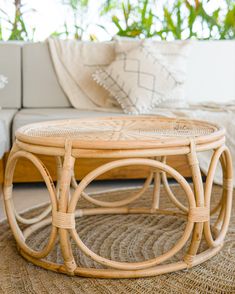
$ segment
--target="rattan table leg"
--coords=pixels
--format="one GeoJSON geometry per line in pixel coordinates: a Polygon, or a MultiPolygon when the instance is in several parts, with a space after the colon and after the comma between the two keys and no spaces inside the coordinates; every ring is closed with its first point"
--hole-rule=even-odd
{"type": "MultiPolygon", "coordinates": [[[[195,144],[193,140],[192,139],[190,145],[191,151],[188,155],[188,159],[189,165],[191,168],[192,174],[192,178],[194,189],[194,193],[197,207],[204,207],[204,191],[202,177],[199,165],[199,162],[197,158],[196,148],[195,144]]],[[[201,242],[203,230],[203,222],[199,222],[195,223],[191,242],[190,246],[184,258],[184,261],[191,267],[193,263],[193,259],[196,255],[201,242]]]]}
{"type": "MultiPolygon", "coordinates": [[[[159,171],[155,171],[154,174],[154,185],[153,194],[152,207],[153,211],[159,208],[160,197],[161,185],[161,172],[159,171]]],[[[161,157],[156,157],[155,160],[160,161],[161,161],[161,157]]]]}
{"type": "MultiPolygon", "coordinates": [[[[65,153],[62,170],[61,177],[59,181],[60,183],[59,195],[58,204],[59,212],[62,213],[66,214],[69,201],[70,189],[70,185],[71,181],[72,173],[74,169],[75,158],[71,156],[72,145],[70,141],[66,141],[65,149],[65,153]]],[[[68,272],[71,276],[76,268],[76,263],[74,259],[71,247],[70,241],[70,237],[68,233],[68,229],[60,227],[59,229],[60,245],[65,264],[68,272]]]]}

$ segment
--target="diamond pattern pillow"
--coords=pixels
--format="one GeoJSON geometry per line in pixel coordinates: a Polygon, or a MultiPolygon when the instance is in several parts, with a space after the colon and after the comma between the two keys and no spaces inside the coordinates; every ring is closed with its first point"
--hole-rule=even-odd
{"type": "MultiPolygon", "coordinates": [[[[145,44],[145,46],[148,46],[149,50],[154,52],[157,50],[167,61],[167,62],[175,72],[180,73],[186,77],[187,71],[187,60],[189,55],[191,42],[190,40],[166,41],[162,41],[151,39],[142,40],[124,37],[115,36],[115,53],[118,54],[130,51],[136,48],[142,44],[145,44]]],[[[188,106],[185,95],[185,82],[182,86],[175,89],[171,99],[166,100],[158,105],[158,107],[169,108],[173,108],[186,107],[188,106]]]]}
{"type": "Polygon", "coordinates": [[[176,92],[178,96],[184,86],[185,76],[180,72],[176,72],[167,61],[167,60],[156,48],[152,48],[148,45],[142,44],[130,51],[117,54],[116,58],[108,67],[98,70],[93,74],[93,78],[101,85],[110,92],[112,96],[116,99],[121,106],[124,112],[130,114],[137,114],[148,113],[153,108],[162,103],[163,101],[170,100],[174,97],[176,92]]]}

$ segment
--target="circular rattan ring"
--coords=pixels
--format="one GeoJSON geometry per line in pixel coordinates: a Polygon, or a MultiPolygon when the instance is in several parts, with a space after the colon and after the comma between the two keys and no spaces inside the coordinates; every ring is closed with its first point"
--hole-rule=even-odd
{"type": "MultiPolygon", "coordinates": [[[[196,207],[194,196],[190,186],[184,178],[175,170],[169,166],[161,162],[149,159],[124,159],[111,162],[97,168],[84,177],[83,179],[77,187],[71,199],[68,210],[68,213],[75,213],[76,206],[78,201],[81,196],[83,191],[95,178],[108,171],[115,168],[120,167],[135,165],[146,165],[151,167],[160,171],[166,172],[174,178],[180,185],[185,192],[188,200],[190,210],[196,207]]],[[[71,234],[78,247],[83,251],[83,253],[90,257],[97,262],[103,265],[111,267],[111,268],[127,270],[134,270],[145,269],[156,265],[168,259],[178,252],[185,244],[189,238],[191,234],[193,227],[193,223],[188,219],[184,233],[180,239],[169,251],[162,255],[147,261],[133,263],[121,262],[114,261],[100,256],[95,253],[88,248],[83,242],[78,235],[76,229],[70,229],[71,234]]]]}
{"type": "MultiPolygon", "coordinates": [[[[6,168],[6,174],[4,186],[4,191],[5,203],[6,211],[10,226],[19,247],[26,253],[36,258],[43,258],[48,255],[53,248],[56,241],[57,231],[56,227],[52,226],[51,231],[47,245],[40,251],[36,251],[30,248],[26,243],[27,234],[23,234],[18,224],[16,216],[16,212],[14,206],[12,198],[12,185],[14,173],[17,162],[20,158],[25,158],[32,162],[39,172],[44,180],[46,185],[49,192],[51,202],[52,212],[57,210],[57,203],[54,185],[52,180],[46,168],[43,164],[37,157],[30,153],[23,151],[18,151],[10,155],[6,168]]],[[[41,221],[41,225],[35,224],[35,231],[38,226],[38,230],[43,225],[42,218],[48,214],[48,208],[37,217],[38,221],[41,221]]],[[[26,219],[22,218],[23,222],[27,221],[32,224],[32,219],[26,219]]],[[[34,217],[33,223],[35,219],[34,217]]]]}
{"type": "Polygon", "coordinates": [[[226,146],[222,146],[214,152],[210,165],[208,173],[206,182],[205,197],[205,206],[210,207],[211,194],[216,167],[219,161],[221,156],[224,156],[224,161],[226,161],[222,164],[223,174],[223,192],[221,209],[216,223],[220,227],[220,231],[215,235],[217,235],[215,240],[213,239],[210,226],[210,220],[204,223],[204,230],[205,238],[209,246],[215,247],[222,243],[226,235],[228,229],[231,211],[232,205],[232,195],[233,189],[232,185],[228,185],[232,178],[232,164],[230,152],[226,146]]]}

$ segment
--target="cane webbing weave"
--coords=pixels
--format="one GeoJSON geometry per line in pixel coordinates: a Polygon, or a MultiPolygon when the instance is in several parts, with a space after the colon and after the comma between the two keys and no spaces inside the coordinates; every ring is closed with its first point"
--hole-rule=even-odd
{"type": "Polygon", "coordinates": [[[123,119],[119,118],[90,120],[73,120],[52,122],[30,125],[21,129],[20,132],[21,132],[28,136],[37,137],[65,137],[86,140],[111,140],[115,141],[120,140],[128,140],[132,141],[138,139],[138,140],[155,139],[161,137],[195,137],[208,135],[214,132],[217,129],[212,125],[189,120],[177,119],[162,120],[156,117],[150,117],[131,117],[123,119]]]}

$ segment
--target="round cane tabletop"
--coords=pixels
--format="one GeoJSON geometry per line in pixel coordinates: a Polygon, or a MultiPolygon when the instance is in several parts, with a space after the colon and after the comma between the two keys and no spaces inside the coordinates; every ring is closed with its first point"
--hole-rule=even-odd
{"type": "Polygon", "coordinates": [[[63,147],[67,138],[73,142],[73,146],[77,148],[94,149],[128,149],[149,148],[173,146],[176,141],[179,146],[187,145],[190,139],[194,139],[196,143],[207,142],[211,142],[224,136],[224,129],[214,124],[208,122],[202,121],[179,118],[161,118],[154,116],[131,116],[127,117],[110,117],[79,119],[55,121],[43,122],[31,124],[20,128],[16,133],[16,138],[22,142],[46,146],[63,147]]]}

